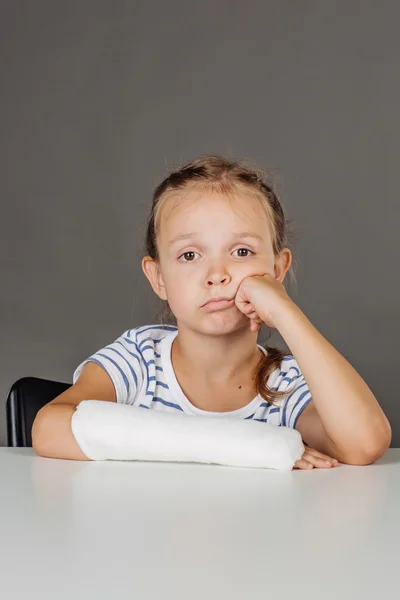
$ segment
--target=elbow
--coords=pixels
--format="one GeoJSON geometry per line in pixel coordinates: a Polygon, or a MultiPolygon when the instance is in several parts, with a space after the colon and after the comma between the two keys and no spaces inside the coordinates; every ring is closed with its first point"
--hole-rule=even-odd
{"type": "Polygon", "coordinates": [[[34,419],[31,430],[32,447],[36,453],[36,454],[41,455],[40,444],[41,436],[40,425],[41,417],[40,410],[39,410],[34,419]]]}
{"type": "Polygon", "coordinates": [[[51,457],[51,453],[46,448],[47,444],[46,441],[48,437],[44,421],[43,414],[39,411],[37,414],[33,423],[31,431],[32,447],[35,452],[38,456],[47,457],[51,457]]]}
{"type": "Polygon", "coordinates": [[[71,427],[71,419],[76,407],[71,404],[58,404],[44,407],[38,412],[31,429],[32,447],[38,456],[49,458],[56,458],[74,460],[83,460],[88,461],[89,459],[83,452],[79,446],[73,434],[71,427]]]}
{"type": "Polygon", "coordinates": [[[392,435],[390,430],[390,434],[385,438],[380,441],[379,445],[377,445],[370,455],[369,460],[366,464],[371,464],[382,457],[386,453],[390,446],[392,439],[392,435]]]}
{"type": "Polygon", "coordinates": [[[385,422],[385,426],[382,432],[377,439],[374,444],[371,444],[369,451],[369,461],[365,464],[371,464],[382,457],[386,453],[389,448],[392,441],[392,430],[389,422],[386,418],[385,422]]]}
{"type": "Polygon", "coordinates": [[[390,430],[386,435],[381,437],[379,440],[367,445],[362,449],[354,450],[344,453],[344,460],[340,460],[345,464],[363,466],[372,464],[382,457],[386,453],[390,446],[392,439],[392,433],[389,425],[390,430]]]}

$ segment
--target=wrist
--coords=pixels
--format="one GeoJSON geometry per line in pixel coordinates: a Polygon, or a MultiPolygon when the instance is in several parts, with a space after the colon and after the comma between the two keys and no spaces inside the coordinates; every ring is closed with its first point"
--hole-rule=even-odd
{"type": "Polygon", "coordinates": [[[278,309],[270,312],[270,320],[282,336],[286,330],[291,331],[294,324],[303,318],[306,318],[304,314],[293,300],[289,297],[280,304],[278,309]]]}
{"type": "Polygon", "coordinates": [[[301,312],[299,308],[293,301],[290,297],[286,297],[275,309],[270,310],[265,319],[263,318],[264,322],[269,323],[267,322],[272,322],[277,329],[279,330],[282,325],[287,322],[301,312]]]}

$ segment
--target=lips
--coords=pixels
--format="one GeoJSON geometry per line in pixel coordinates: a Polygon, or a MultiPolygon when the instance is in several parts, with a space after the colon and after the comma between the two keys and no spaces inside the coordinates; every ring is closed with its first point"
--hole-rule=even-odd
{"type": "Polygon", "coordinates": [[[230,298],[219,297],[221,298],[216,298],[209,301],[201,307],[203,308],[207,311],[218,310],[230,307],[234,304],[234,298],[230,298]]]}
{"type": "Polygon", "coordinates": [[[204,306],[210,302],[216,302],[225,300],[228,301],[232,300],[234,298],[224,297],[220,296],[222,297],[216,297],[212,298],[204,304],[201,306],[204,306]]]}

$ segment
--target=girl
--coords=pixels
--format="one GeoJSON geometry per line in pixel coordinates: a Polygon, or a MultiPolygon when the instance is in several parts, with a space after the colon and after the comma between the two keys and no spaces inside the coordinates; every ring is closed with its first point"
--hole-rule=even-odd
{"type": "Polygon", "coordinates": [[[193,161],[170,174],[155,190],[147,228],[145,256],[142,261],[142,269],[155,293],[167,303],[168,322],[129,329],[113,343],[98,351],[78,366],[73,375],[74,384],[88,360],[101,364],[113,381],[117,401],[149,409],[174,412],[179,411],[204,417],[214,416],[257,420],[279,426],[293,427],[299,431],[306,446],[305,454],[294,466],[300,469],[337,466],[339,462],[358,465],[370,464],[383,455],[391,443],[391,427],[379,404],[367,385],[341,354],[320,334],[286,292],[283,281],[291,266],[292,257],[287,245],[287,223],[280,202],[261,171],[218,155],[208,155],[193,161]],[[278,329],[292,353],[270,347],[264,348],[256,342],[262,323],[278,329]]]}

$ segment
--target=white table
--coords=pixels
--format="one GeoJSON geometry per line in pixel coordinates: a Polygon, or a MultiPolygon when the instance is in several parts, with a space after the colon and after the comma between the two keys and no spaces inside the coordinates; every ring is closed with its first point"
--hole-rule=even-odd
{"type": "Polygon", "coordinates": [[[38,457],[31,448],[0,448],[0,587],[2,600],[143,600],[286,599],[292,596],[300,600],[366,600],[400,596],[398,574],[400,567],[400,449],[390,449],[378,462],[368,466],[341,465],[332,469],[295,470],[288,472],[182,463],[104,461],[86,462],[38,457]]]}

